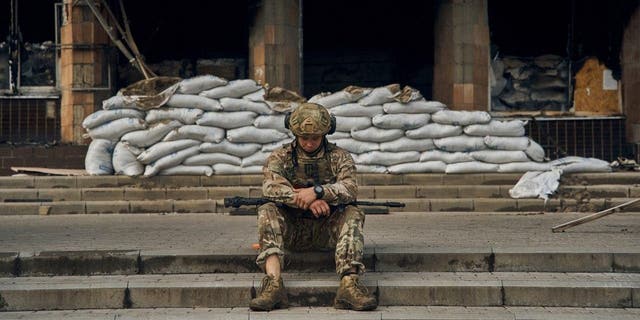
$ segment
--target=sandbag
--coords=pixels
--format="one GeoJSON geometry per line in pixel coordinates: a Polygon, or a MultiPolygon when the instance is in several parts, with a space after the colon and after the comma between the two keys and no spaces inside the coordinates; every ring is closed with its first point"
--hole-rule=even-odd
{"type": "Polygon", "coordinates": [[[134,100],[128,98],[122,95],[116,95],[102,101],[102,106],[103,110],[126,109],[133,109],[142,110],[137,104],[134,100]]]}
{"type": "Polygon", "coordinates": [[[144,164],[150,163],[156,160],[181,150],[195,146],[200,146],[200,141],[189,139],[185,139],[183,140],[169,141],[156,143],[145,151],[138,155],[137,160],[144,164]]]}
{"type": "Polygon", "coordinates": [[[285,115],[260,115],[255,118],[253,125],[258,128],[269,129],[274,129],[286,133],[290,131],[285,128],[284,119],[285,121],[285,115]]]}
{"type": "Polygon", "coordinates": [[[271,109],[266,103],[262,102],[256,102],[248,100],[243,99],[229,98],[221,98],[220,103],[225,111],[229,112],[240,111],[249,111],[264,115],[271,114],[275,113],[271,109]]]}
{"type": "Polygon", "coordinates": [[[202,117],[196,121],[197,124],[203,126],[209,126],[227,129],[232,129],[252,125],[254,120],[257,115],[255,112],[247,111],[239,111],[237,112],[208,112],[202,115],[202,117]]]}
{"type": "Polygon", "coordinates": [[[352,130],[360,130],[365,129],[371,127],[371,119],[368,117],[346,117],[336,116],[336,131],[345,132],[349,132],[352,130]]]}
{"type": "Polygon", "coordinates": [[[232,155],[239,157],[246,157],[251,155],[259,151],[263,147],[259,144],[255,143],[232,143],[226,140],[222,140],[221,142],[217,143],[213,143],[205,142],[200,145],[200,152],[219,153],[224,153],[232,155]]]}
{"type": "Polygon", "coordinates": [[[88,131],[87,135],[94,140],[103,139],[112,141],[116,142],[125,134],[132,131],[145,129],[146,125],[142,119],[136,118],[122,118],[101,125],[92,129],[88,131]]]}
{"type": "Polygon", "coordinates": [[[257,102],[263,102],[267,99],[265,99],[266,91],[264,88],[262,88],[257,91],[250,93],[241,97],[243,99],[252,101],[257,102]]]}
{"type": "Polygon", "coordinates": [[[518,162],[501,164],[498,169],[498,172],[503,173],[513,173],[535,171],[546,171],[550,170],[552,166],[548,163],[529,161],[524,162],[518,162]]]}
{"type": "Polygon", "coordinates": [[[528,157],[535,161],[539,162],[544,161],[545,153],[544,149],[536,142],[534,140],[530,139],[529,140],[529,144],[527,148],[524,151],[528,157]]]}
{"type": "Polygon", "coordinates": [[[406,137],[401,137],[396,140],[385,142],[380,143],[380,151],[387,152],[417,151],[419,152],[436,149],[432,139],[413,139],[406,137]]]}
{"type": "Polygon", "coordinates": [[[374,127],[370,127],[363,130],[352,130],[351,135],[354,139],[362,141],[377,142],[385,142],[394,140],[399,138],[404,135],[404,131],[399,129],[382,129],[374,127]]]}
{"type": "Polygon", "coordinates": [[[415,129],[421,127],[425,125],[429,122],[430,116],[429,114],[403,114],[400,113],[396,114],[380,114],[373,117],[372,122],[374,126],[379,128],[386,129],[399,129],[406,130],[415,129]]]}
{"type": "Polygon", "coordinates": [[[223,163],[217,164],[212,166],[213,170],[216,175],[229,175],[250,174],[258,174],[262,173],[262,166],[257,165],[255,166],[243,167],[223,163]]]}
{"type": "Polygon", "coordinates": [[[442,110],[432,114],[431,121],[442,124],[455,125],[466,126],[476,124],[483,124],[491,122],[491,115],[484,111],[462,111],[446,110],[442,110]]]}
{"type": "Polygon", "coordinates": [[[216,76],[210,75],[202,75],[191,78],[182,80],[179,85],[177,92],[185,94],[198,94],[203,91],[211,89],[217,87],[226,85],[228,82],[227,80],[216,76]]]}
{"type": "Polygon", "coordinates": [[[144,113],[138,110],[130,109],[117,109],[115,110],[100,110],[93,113],[88,116],[84,119],[82,123],[82,127],[86,129],[92,129],[99,126],[111,121],[123,118],[135,118],[144,119],[144,113]]]}
{"type": "Polygon", "coordinates": [[[552,194],[556,191],[559,185],[559,180],[563,170],[553,168],[549,171],[534,171],[526,172],[515,185],[514,187],[509,190],[509,193],[512,198],[534,198],[538,197],[546,200],[552,194]]]}
{"type": "Polygon", "coordinates": [[[358,155],[355,158],[356,163],[360,164],[373,165],[382,165],[389,166],[402,163],[413,162],[417,162],[420,157],[420,153],[416,151],[400,152],[387,152],[374,151],[358,155]]]}
{"type": "Polygon", "coordinates": [[[144,130],[139,130],[130,132],[126,134],[121,137],[120,141],[127,142],[130,146],[141,147],[146,147],[150,146],[163,139],[170,131],[183,125],[178,120],[172,120],[167,122],[161,122],[151,125],[148,129],[144,130]]]}
{"type": "Polygon", "coordinates": [[[420,92],[420,91],[407,85],[400,91],[394,94],[394,100],[403,103],[407,103],[411,101],[425,100],[424,99],[424,98],[420,92]]]}
{"type": "Polygon", "coordinates": [[[112,162],[112,158],[114,147],[114,142],[106,139],[95,139],[90,144],[87,150],[87,153],[85,157],[85,169],[89,175],[111,175],[114,171],[112,162]]]}
{"type": "Polygon", "coordinates": [[[454,152],[467,152],[481,150],[487,149],[486,148],[483,137],[473,137],[462,135],[461,136],[449,137],[442,138],[438,139],[434,139],[434,143],[438,149],[443,151],[454,152]]]}
{"type": "Polygon", "coordinates": [[[356,172],[359,173],[387,173],[387,171],[386,166],[374,165],[368,165],[356,164],[356,172]]]}
{"type": "Polygon", "coordinates": [[[219,101],[201,96],[195,95],[179,94],[175,94],[167,101],[166,105],[169,107],[180,108],[193,108],[200,109],[204,111],[221,111],[223,108],[219,101]]]}
{"type": "Polygon", "coordinates": [[[406,131],[405,133],[407,137],[414,139],[434,139],[455,136],[459,136],[463,130],[461,126],[447,125],[440,124],[434,123],[430,123],[418,128],[406,131]]]}
{"type": "Polygon", "coordinates": [[[269,152],[258,152],[248,157],[242,159],[241,166],[244,167],[259,166],[263,166],[266,162],[267,159],[271,153],[269,152]]]}
{"type": "Polygon", "coordinates": [[[530,139],[527,137],[505,137],[487,136],[483,139],[485,144],[489,149],[501,150],[524,151],[529,147],[530,143],[530,139]]]}
{"type": "Polygon", "coordinates": [[[200,109],[186,108],[163,108],[159,109],[153,109],[148,111],[145,119],[147,123],[151,123],[156,122],[167,120],[177,120],[186,125],[195,124],[198,119],[203,115],[204,111],[200,109]]]}
{"type": "Polygon", "coordinates": [[[354,86],[349,86],[340,91],[330,94],[320,94],[313,97],[308,102],[319,104],[329,109],[330,108],[348,103],[357,101],[358,100],[372,91],[373,90],[369,88],[365,88],[354,86]]]}
{"type": "Polygon", "coordinates": [[[525,130],[524,126],[526,125],[527,121],[516,120],[508,121],[504,121],[492,120],[487,124],[475,124],[464,127],[464,133],[471,136],[490,136],[519,137],[525,135],[525,130]]]}
{"type": "Polygon", "coordinates": [[[422,153],[419,162],[440,161],[447,163],[447,164],[465,162],[474,161],[473,157],[469,153],[463,152],[448,152],[437,150],[430,150],[422,153]]]}
{"type": "Polygon", "coordinates": [[[351,138],[351,133],[349,132],[344,132],[336,131],[335,133],[326,136],[329,141],[334,141],[338,139],[342,139],[351,138]]]}
{"type": "Polygon", "coordinates": [[[479,151],[474,151],[470,153],[475,160],[490,163],[500,164],[516,162],[525,162],[529,160],[526,154],[522,151],[516,151],[494,150],[481,150],[479,151]]]}
{"type": "Polygon", "coordinates": [[[347,104],[339,105],[334,107],[330,109],[330,113],[336,116],[345,117],[366,117],[371,118],[376,115],[382,114],[383,110],[382,105],[363,106],[357,103],[349,103],[347,104]]]}
{"type": "Polygon", "coordinates": [[[379,144],[374,142],[369,142],[354,140],[356,139],[347,138],[345,139],[338,139],[331,141],[339,147],[344,149],[351,153],[357,154],[366,153],[366,152],[379,150],[379,144]]]}
{"type": "Polygon", "coordinates": [[[186,175],[197,176],[213,176],[213,168],[210,166],[193,166],[179,165],[173,167],[161,170],[157,175],[162,176],[186,175]]]}
{"type": "Polygon", "coordinates": [[[223,153],[201,153],[189,157],[185,159],[182,163],[183,165],[192,166],[197,166],[206,165],[211,166],[218,163],[226,163],[236,165],[240,165],[242,161],[239,157],[223,153]]]}
{"type": "Polygon", "coordinates": [[[199,146],[192,146],[187,148],[167,155],[146,166],[145,169],[144,176],[148,177],[156,175],[157,173],[165,169],[176,166],[180,164],[187,158],[199,153],[198,150],[199,146]]]}
{"type": "Polygon", "coordinates": [[[392,84],[382,87],[374,88],[369,94],[365,96],[358,100],[358,104],[365,106],[382,105],[382,104],[394,101],[394,95],[400,91],[400,84],[392,84]]]}
{"type": "Polygon", "coordinates": [[[250,93],[251,93],[259,90],[263,88],[254,81],[255,80],[249,79],[242,79],[238,80],[229,81],[225,86],[220,86],[207,90],[200,92],[199,95],[214,99],[218,99],[227,97],[230,98],[239,98],[250,93]]]}
{"type": "Polygon", "coordinates": [[[288,138],[288,135],[282,132],[272,129],[262,129],[251,126],[241,127],[242,128],[231,129],[227,131],[227,140],[234,143],[257,143],[264,144],[272,142],[284,140],[284,139],[288,138]]]}
{"type": "Polygon", "coordinates": [[[118,142],[114,148],[112,161],[115,174],[121,175],[132,176],[137,176],[141,175],[144,171],[144,165],[137,160],[136,157],[127,146],[126,143],[118,142]]]}
{"type": "Polygon", "coordinates": [[[440,173],[445,172],[446,166],[448,165],[441,161],[430,161],[426,162],[417,162],[405,163],[394,165],[387,167],[388,172],[393,174],[410,173],[425,173],[429,172],[434,173],[440,173]]]}
{"type": "Polygon", "coordinates": [[[412,101],[406,103],[396,102],[392,102],[383,104],[383,109],[385,113],[390,114],[404,113],[417,114],[425,113],[430,114],[437,112],[446,108],[446,106],[440,102],[434,101],[427,101],[425,99],[412,101]]]}
{"type": "Polygon", "coordinates": [[[491,172],[497,172],[499,165],[495,164],[487,163],[476,161],[472,161],[470,162],[462,162],[458,163],[448,164],[445,170],[445,173],[470,173],[491,172]]]}
{"type": "Polygon", "coordinates": [[[570,173],[593,172],[608,172],[612,171],[610,164],[606,161],[594,158],[583,158],[582,161],[574,162],[570,162],[563,164],[559,165],[555,165],[554,168],[562,169],[562,173],[570,173]]]}
{"type": "Polygon", "coordinates": [[[164,137],[163,141],[172,141],[186,139],[191,139],[198,140],[204,142],[217,143],[222,141],[225,137],[225,130],[220,128],[206,126],[194,125],[184,125],[171,131],[164,137]]]}

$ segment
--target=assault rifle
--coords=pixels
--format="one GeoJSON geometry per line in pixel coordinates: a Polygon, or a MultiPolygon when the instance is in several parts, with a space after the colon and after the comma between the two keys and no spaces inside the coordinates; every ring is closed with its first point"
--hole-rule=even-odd
{"type": "MultiPolygon", "coordinates": [[[[238,208],[242,206],[257,206],[272,202],[277,204],[281,206],[287,206],[280,202],[273,200],[264,198],[252,197],[244,197],[236,196],[234,197],[230,197],[224,198],[224,206],[229,207],[238,208]]],[[[335,206],[330,206],[333,213],[336,209],[337,211],[343,210],[346,205],[365,206],[390,207],[405,207],[405,203],[399,202],[386,201],[382,202],[364,201],[353,201],[353,202],[346,204],[335,206]]],[[[309,218],[315,218],[310,212],[306,211],[302,217],[309,218]]]]}

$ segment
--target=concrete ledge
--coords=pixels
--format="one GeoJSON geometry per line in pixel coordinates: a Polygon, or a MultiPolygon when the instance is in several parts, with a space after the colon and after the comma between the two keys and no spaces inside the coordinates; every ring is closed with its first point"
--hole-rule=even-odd
{"type": "Polygon", "coordinates": [[[473,208],[475,212],[515,212],[519,211],[517,199],[504,199],[482,198],[476,198],[471,201],[473,201],[473,208]]]}
{"type": "Polygon", "coordinates": [[[565,252],[535,252],[524,248],[518,252],[504,252],[500,250],[495,250],[495,271],[498,272],[613,272],[613,253],[565,252]]]}
{"type": "Polygon", "coordinates": [[[115,201],[124,200],[124,190],[121,188],[89,188],[85,189],[82,189],[82,200],[87,201],[115,201]]]}
{"type": "Polygon", "coordinates": [[[90,275],[111,275],[134,274],[138,273],[138,251],[114,250],[106,251],[81,251],[59,252],[55,251],[47,252],[41,252],[34,254],[20,254],[20,276],[55,276],[90,275]]]}
{"type": "Polygon", "coordinates": [[[21,201],[27,199],[38,200],[38,189],[15,188],[17,189],[3,189],[0,193],[0,202],[9,201],[21,201]]]}
{"type": "Polygon", "coordinates": [[[139,201],[130,201],[130,213],[169,213],[174,212],[174,206],[173,208],[174,200],[157,200],[147,201],[141,200],[139,201]]]}
{"type": "Polygon", "coordinates": [[[82,199],[81,190],[76,188],[70,189],[38,189],[38,199],[42,200],[61,201],[81,201],[82,199]]]}
{"type": "Polygon", "coordinates": [[[217,213],[218,211],[216,200],[175,200],[174,202],[173,211],[177,213],[217,213]]]}
{"type": "Polygon", "coordinates": [[[118,201],[86,201],[85,204],[86,208],[85,209],[87,214],[109,214],[130,213],[130,206],[129,201],[124,201],[120,200],[118,201]]]}
{"type": "Polygon", "coordinates": [[[85,214],[86,212],[85,201],[59,201],[61,202],[42,203],[41,206],[50,206],[50,211],[49,209],[48,214],[85,214]]]}
{"type": "Polygon", "coordinates": [[[40,203],[28,202],[30,203],[0,203],[0,215],[37,215],[39,211],[40,203]]]}
{"type": "MultiPolygon", "coordinates": [[[[640,252],[634,253],[613,253],[613,271],[618,272],[625,272],[640,273],[640,252]]],[[[634,305],[634,307],[640,307],[640,305],[634,305]]]]}
{"type": "Polygon", "coordinates": [[[177,200],[201,200],[208,199],[208,192],[207,188],[201,187],[188,187],[184,188],[178,188],[180,189],[168,188],[166,190],[166,199],[177,200]]]}
{"type": "Polygon", "coordinates": [[[0,176],[0,188],[8,188],[6,189],[15,188],[35,188],[35,176],[0,176]]]}
{"type": "Polygon", "coordinates": [[[130,188],[126,187],[128,188],[124,188],[124,200],[167,200],[166,194],[166,190],[164,188],[154,189],[148,189],[130,188]]]}
{"type": "Polygon", "coordinates": [[[457,305],[458,306],[497,306],[502,305],[501,281],[446,281],[414,279],[412,280],[382,280],[378,281],[379,294],[379,304],[387,306],[410,306],[414,305],[431,306],[457,305]]]}
{"type": "Polygon", "coordinates": [[[77,188],[76,177],[74,176],[37,176],[35,179],[35,188],[41,189],[50,188],[77,188]]]}
{"type": "Polygon", "coordinates": [[[534,281],[508,281],[503,281],[505,298],[504,304],[512,306],[533,306],[556,307],[567,307],[628,308],[633,307],[632,289],[631,285],[627,286],[594,283],[594,284],[577,283],[573,281],[553,281],[538,283],[534,281]]]}
{"type": "Polygon", "coordinates": [[[436,212],[440,211],[463,212],[474,211],[473,199],[432,199],[428,202],[430,202],[430,211],[436,212]]]}
{"type": "Polygon", "coordinates": [[[121,186],[117,183],[121,176],[111,175],[113,176],[80,176],[76,177],[76,183],[78,188],[111,188],[121,186]]]}
{"type": "Polygon", "coordinates": [[[374,192],[375,198],[387,198],[391,199],[404,198],[415,198],[417,195],[416,190],[416,186],[406,185],[401,186],[374,186],[374,192]]]}
{"type": "Polygon", "coordinates": [[[484,253],[480,252],[448,252],[443,250],[442,252],[404,252],[398,252],[398,250],[386,250],[382,248],[375,248],[376,259],[375,268],[375,272],[486,272],[490,271],[490,250],[484,253]]]}
{"type": "Polygon", "coordinates": [[[6,277],[15,276],[16,270],[16,265],[18,256],[18,252],[4,252],[0,254],[0,277],[6,277]]]}
{"type": "Polygon", "coordinates": [[[142,265],[140,273],[149,274],[208,273],[234,273],[261,272],[255,262],[256,254],[225,254],[183,253],[156,251],[142,251],[140,256],[142,265]]]}
{"type": "Polygon", "coordinates": [[[201,177],[201,185],[204,186],[258,186],[262,185],[263,175],[215,175],[210,177],[201,177]]]}

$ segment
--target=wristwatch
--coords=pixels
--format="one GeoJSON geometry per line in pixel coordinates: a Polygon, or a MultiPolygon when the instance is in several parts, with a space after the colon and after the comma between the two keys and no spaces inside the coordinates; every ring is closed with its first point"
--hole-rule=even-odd
{"type": "Polygon", "coordinates": [[[316,195],[316,199],[321,199],[324,195],[324,190],[323,186],[318,184],[314,186],[313,191],[314,191],[316,195]]]}

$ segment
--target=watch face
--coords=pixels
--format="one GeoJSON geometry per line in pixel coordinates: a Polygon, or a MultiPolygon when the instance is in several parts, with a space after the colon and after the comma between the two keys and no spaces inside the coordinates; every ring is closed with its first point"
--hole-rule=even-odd
{"type": "Polygon", "coordinates": [[[314,188],[314,192],[318,194],[322,193],[323,191],[323,187],[321,186],[315,186],[314,188]]]}

